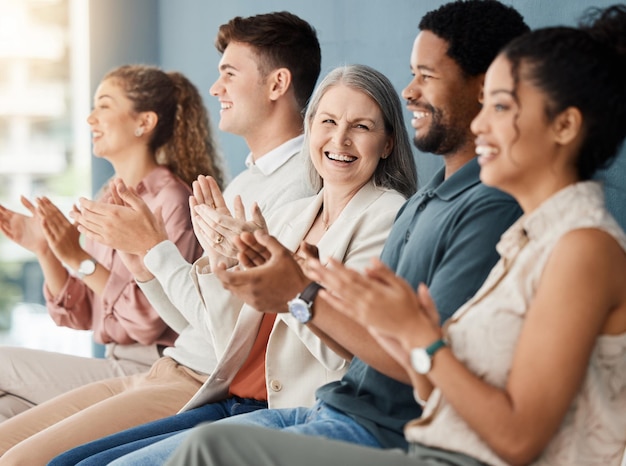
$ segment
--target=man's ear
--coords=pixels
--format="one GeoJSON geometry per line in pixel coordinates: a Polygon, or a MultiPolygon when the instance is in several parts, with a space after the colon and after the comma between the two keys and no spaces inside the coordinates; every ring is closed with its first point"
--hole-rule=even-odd
{"type": "Polygon", "coordinates": [[[581,134],[583,121],[582,115],[579,109],[575,107],[569,107],[564,110],[554,119],[553,126],[554,139],[557,144],[562,145],[567,145],[573,142],[581,134]]]}
{"type": "Polygon", "coordinates": [[[291,83],[292,77],[291,72],[286,68],[279,68],[272,71],[268,76],[267,81],[270,86],[270,92],[269,96],[271,100],[276,100],[288,92],[291,87],[291,83]]]}

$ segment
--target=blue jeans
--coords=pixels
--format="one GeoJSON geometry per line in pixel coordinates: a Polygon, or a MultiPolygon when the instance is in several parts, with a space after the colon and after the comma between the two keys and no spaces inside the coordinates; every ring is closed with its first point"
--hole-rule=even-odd
{"type": "Polygon", "coordinates": [[[267,408],[267,402],[236,397],[232,397],[219,402],[207,404],[192,410],[148,423],[90,442],[67,451],[53,459],[48,465],[53,466],[78,465],[82,466],[107,464],[115,459],[167,438],[177,433],[191,428],[203,422],[218,420],[262,409],[267,408]]]}
{"type": "MultiPolygon", "coordinates": [[[[380,444],[374,436],[362,426],[348,416],[319,401],[311,408],[270,409],[228,418],[217,421],[221,424],[244,425],[253,425],[311,436],[320,436],[377,448],[381,448],[380,444]]],[[[185,439],[190,434],[191,430],[186,430],[120,458],[113,462],[108,466],[135,466],[162,465],[185,439]]],[[[246,448],[243,442],[241,448],[246,448]]]]}

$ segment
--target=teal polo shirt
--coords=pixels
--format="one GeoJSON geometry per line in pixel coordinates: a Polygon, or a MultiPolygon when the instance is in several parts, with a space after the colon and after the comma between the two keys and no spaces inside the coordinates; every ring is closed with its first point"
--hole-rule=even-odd
{"type": "MultiPolygon", "coordinates": [[[[477,291],[499,258],[495,247],[501,236],[522,213],[514,199],[500,191],[483,185],[479,179],[480,167],[474,158],[445,181],[443,168],[432,179],[429,183],[407,201],[398,214],[381,254],[381,260],[415,288],[422,282],[427,285],[440,313],[442,323],[448,318],[477,291]]],[[[374,435],[384,448],[408,448],[402,431],[405,424],[421,415],[421,408],[414,399],[412,386],[401,383],[380,373],[355,357],[342,380],[321,386],[316,393],[317,398],[336,409],[348,415],[374,435]]]]}

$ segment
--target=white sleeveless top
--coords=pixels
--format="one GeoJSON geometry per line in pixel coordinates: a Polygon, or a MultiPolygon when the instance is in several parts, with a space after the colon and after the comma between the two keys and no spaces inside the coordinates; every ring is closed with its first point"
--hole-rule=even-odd
{"type": "MultiPolygon", "coordinates": [[[[586,181],[570,186],[557,193],[530,214],[519,219],[503,236],[497,247],[501,257],[477,294],[451,317],[445,330],[455,356],[473,372],[495,387],[505,387],[525,315],[535,294],[544,266],[557,241],[569,231],[582,228],[596,228],[611,234],[626,251],[626,235],[606,209],[602,189],[598,182],[586,181]]],[[[533,465],[575,465],[580,466],[619,465],[626,443],[626,333],[618,335],[601,335],[597,339],[581,389],[573,401],[557,433],[533,465]]],[[[408,441],[421,443],[428,446],[464,453],[490,465],[506,465],[465,422],[435,389],[429,398],[421,418],[406,425],[405,434],[408,441]]]]}

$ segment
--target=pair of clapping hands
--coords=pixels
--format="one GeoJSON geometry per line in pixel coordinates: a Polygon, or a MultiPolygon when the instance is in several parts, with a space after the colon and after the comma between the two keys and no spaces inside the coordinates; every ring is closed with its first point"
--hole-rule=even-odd
{"type": "Polygon", "coordinates": [[[30,216],[19,213],[0,205],[0,230],[11,240],[33,253],[40,258],[51,251],[58,260],[65,263],[69,263],[82,252],[79,240],[79,234],[75,227],[64,215],[57,206],[46,197],[38,197],[34,204],[23,195],[20,199],[22,204],[31,214],[30,216]]]}
{"type": "MultiPolygon", "coordinates": [[[[143,257],[152,247],[169,238],[160,206],[153,212],[133,188],[127,187],[121,179],[114,179],[109,184],[110,198],[105,202],[91,201],[84,198],[79,199],[79,208],[73,210],[70,214],[78,226],[78,231],[93,240],[117,250],[125,264],[138,280],[144,281],[152,278],[152,274],[143,266],[143,257]]],[[[210,260],[212,268],[219,264],[227,268],[236,264],[238,251],[235,245],[235,239],[243,232],[266,228],[265,221],[257,205],[253,205],[251,221],[245,219],[245,210],[239,195],[235,200],[235,213],[233,217],[226,205],[219,187],[213,178],[201,175],[193,184],[193,194],[189,199],[192,222],[195,234],[210,260]]]]}

